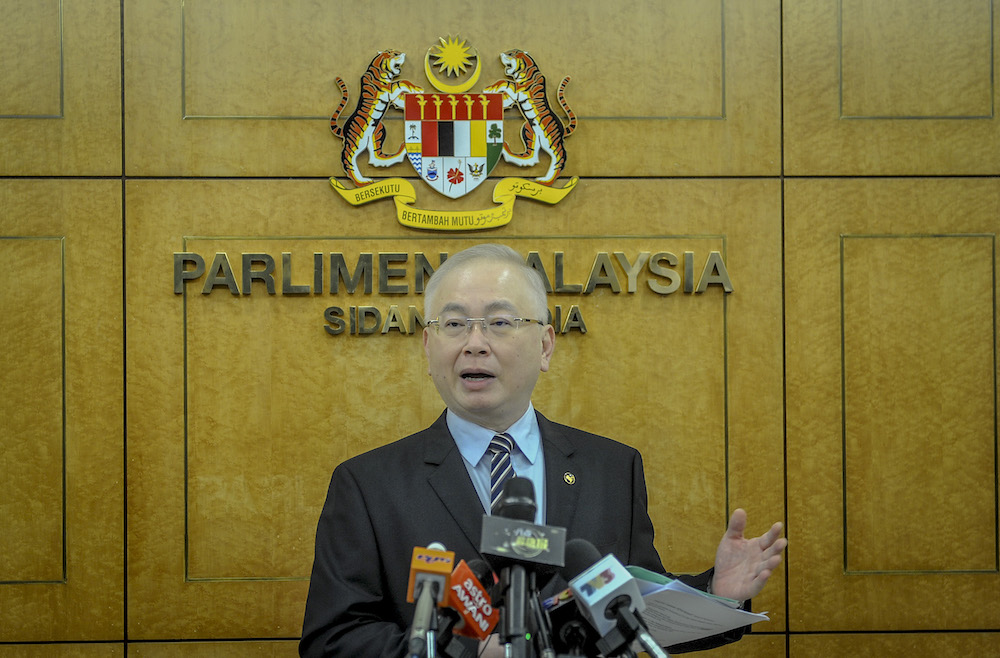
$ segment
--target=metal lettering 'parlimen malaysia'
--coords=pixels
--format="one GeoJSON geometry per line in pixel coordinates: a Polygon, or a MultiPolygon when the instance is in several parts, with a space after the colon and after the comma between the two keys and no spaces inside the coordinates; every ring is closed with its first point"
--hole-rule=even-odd
{"type": "MultiPolygon", "coordinates": [[[[434,267],[425,253],[394,252],[360,253],[351,264],[342,252],[317,252],[312,255],[312,274],[310,284],[293,276],[293,253],[284,251],[278,257],[264,252],[241,252],[235,269],[228,252],[216,252],[207,266],[207,257],[195,252],[174,252],[173,285],[175,294],[185,294],[191,286],[205,296],[225,289],[233,296],[250,296],[255,288],[270,295],[371,294],[376,290],[381,295],[422,294],[434,267]],[[280,285],[275,270],[280,259],[280,285]]],[[[679,256],[669,251],[641,251],[631,256],[623,251],[596,252],[585,282],[566,282],[565,255],[561,250],[552,252],[552,277],[537,251],[529,252],[526,262],[543,276],[546,292],[556,295],[590,295],[602,287],[618,293],[636,294],[642,283],[657,295],[669,295],[679,291],[688,294],[702,294],[711,286],[719,286],[725,294],[733,292],[733,286],[721,252],[712,250],[706,257],[699,276],[695,276],[696,262],[700,260],[693,251],[682,251],[679,256]]],[[[365,335],[395,331],[408,334],[417,333],[425,324],[416,306],[392,304],[384,312],[372,305],[331,306],[324,310],[325,329],[329,335],[365,335]]],[[[557,304],[549,319],[560,333],[587,331],[582,312],[575,303],[567,309],[557,304]]],[[[439,253],[439,264],[447,259],[447,253],[439,253]]]]}

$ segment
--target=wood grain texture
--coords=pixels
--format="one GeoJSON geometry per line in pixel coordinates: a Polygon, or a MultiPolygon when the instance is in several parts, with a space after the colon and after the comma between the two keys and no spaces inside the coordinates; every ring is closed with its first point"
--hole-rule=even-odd
{"type": "Polygon", "coordinates": [[[5,357],[2,458],[5,492],[2,502],[4,532],[3,582],[0,586],[0,639],[6,642],[121,639],[123,631],[124,491],[123,466],[123,325],[121,291],[115,280],[122,274],[121,252],[112,247],[121,243],[121,185],[115,181],[10,179],[0,182],[0,235],[7,260],[2,306],[9,352],[5,357]]]}
{"type": "Polygon", "coordinates": [[[4,137],[0,142],[0,176],[106,176],[121,175],[122,152],[120,3],[111,1],[47,0],[33,3],[9,3],[4,9],[4,23],[0,30],[0,49],[5,68],[0,77],[0,123],[4,137]]]}
{"type": "Polygon", "coordinates": [[[997,624],[995,428],[993,359],[996,346],[994,292],[995,252],[984,237],[996,234],[998,189],[990,180],[797,180],[788,184],[786,202],[786,278],[788,489],[789,533],[795,549],[789,558],[789,601],[793,631],[946,628],[991,628],[997,624]],[[843,236],[873,236],[861,247],[853,243],[840,253],[843,236]],[[925,250],[942,250],[950,256],[933,256],[925,250]],[[936,604],[943,599],[954,602],[945,609],[936,604]],[[856,261],[867,250],[867,266],[856,261]],[[929,364],[934,373],[917,374],[929,364]]]}

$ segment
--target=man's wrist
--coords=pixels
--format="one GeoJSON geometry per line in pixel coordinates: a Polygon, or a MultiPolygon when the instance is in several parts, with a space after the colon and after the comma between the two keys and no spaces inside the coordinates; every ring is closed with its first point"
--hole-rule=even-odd
{"type": "MultiPolygon", "coordinates": [[[[706,593],[710,595],[719,596],[713,592],[714,574],[709,580],[706,587],[706,593]]],[[[744,600],[730,599],[739,603],[739,608],[745,608],[747,601],[745,598],[744,600]]],[[[722,598],[730,598],[728,597],[719,597],[722,598]]]]}

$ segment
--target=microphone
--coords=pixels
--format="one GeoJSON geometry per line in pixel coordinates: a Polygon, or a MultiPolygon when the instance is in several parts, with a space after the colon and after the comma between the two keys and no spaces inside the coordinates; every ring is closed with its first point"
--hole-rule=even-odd
{"type": "Polygon", "coordinates": [[[500,574],[500,590],[503,609],[499,634],[502,643],[508,645],[506,650],[508,658],[526,658],[529,654],[528,643],[534,632],[536,642],[542,642],[544,654],[548,641],[547,630],[536,602],[536,572],[554,575],[559,567],[563,566],[566,529],[533,524],[537,508],[531,480],[513,476],[505,484],[494,515],[483,516],[480,551],[500,574]]]}
{"type": "Polygon", "coordinates": [[[531,522],[535,519],[537,508],[533,485],[530,479],[515,476],[509,479],[504,485],[498,504],[497,514],[505,518],[531,522]]]}
{"type": "Polygon", "coordinates": [[[581,539],[572,539],[567,544],[567,564],[564,571],[580,611],[596,630],[601,637],[597,644],[603,655],[610,656],[624,652],[628,655],[634,655],[629,648],[633,640],[638,640],[644,650],[654,658],[668,658],[667,653],[653,640],[639,614],[646,607],[635,579],[611,553],[601,559],[599,552],[591,543],[581,539]]]}
{"type": "Polygon", "coordinates": [[[413,658],[421,658],[426,650],[429,657],[434,655],[436,647],[435,637],[437,622],[435,607],[447,605],[447,595],[455,553],[446,550],[442,544],[435,542],[425,548],[414,547],[411,559],[411,567],[407,593],[407,602],[417,602],[408,643],[408,657],[413,658]]]}
{"type": "Polygon", "coordinates": [[[468,566],[472,573],[482,586],[487,595],[491,595],[497,582],[497,576],[486,561],[478,559],[473,559],[468,562],[468,566]]]}
{"type": "Polygon", "coordinates": [[[553,630],[552,637],[554,645],[560,656],[593,656],[599,653],[595,643],[600,639],[592,625],[585,620],[570,589],[566,589],[554,596],[542,601],[542,606],[550,617],[553,630]]]}
{"type": "Polygon", "coordinates": [[[533,485],[529,479],[513,476],[505,484],[494,515],[484,515],[482,524],[480,549],[496,572],[515,564],[527,564],[540,573],[554,575],[564,564],[566,537],[566,528],[533,524],[536,507],[533,485]]]}
{"type": "Polygon", "coordinates": [[[437,637],[439,658],[476,658],[476,651],[456,635],[480,641],[486,638],[497,622],[499,613],[492,605],[489,593],[481,583],[487,579],[492,585],[494,576],[488,565],[483,560],[471,560],[468,564],[462,559],[451,574],[451,584],[447,594],[447,607],[441,609],[440,630],[437,637]]]}
{"type": "MultiPolygon", "coordinates": [[[[476,658],[474,651],[464,645],[459,639],[454,637],[453,628],[462,621],[458,612],[449,607],[441,609],[439,620],[440,629],[435,640],[437,644],[437,657],[442,658],[476,658]]],[[[432,649],[428,647],[427,657],[433,656],[432,649]]]]}
{"type": "Polygon", "coordinates": [[[483,583],[487,579],[492,586],[494,575],[488,564],[482,560],[474,559],[467,563],[461,559],[451,575],[451,583],[448,594],[448,605],[460,615],[461,620],[453,629],[454,634],[479,640],[485,640],[499,621],[499,611],[493,606],[491,597],[483,583]]]}

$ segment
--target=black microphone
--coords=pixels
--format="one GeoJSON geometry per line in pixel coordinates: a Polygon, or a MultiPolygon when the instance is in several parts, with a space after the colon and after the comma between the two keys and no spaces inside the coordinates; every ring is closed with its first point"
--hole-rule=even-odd
{"type": "Polygon", "coordinates": [[[496,576],[492,569],[484,560],[476,559],[468,560],[468,566],[479,583],[484,589],[488,593],[496,582],[496,576]]]}
{"type": "Polygon", "coordinates": [[[669,658],[667,654],[649,633],[640,615],[645,606],[636,580],[612,554],[603,557],[591,543],[580,538],[568,541],[566,548],[566,565],[563,572],[569,583],[580,611],[602,637],[597,644],[599,650],[607,657],[620,654],[634,655],[630,648],[633,641],[638,641],[646,652],[654,658],[669,658]]]}
{"type": "Polygon", "coordinates": [[[533,483],[529,479],[515,476],[511,478],[504,484],[498,504],[497,514],[508,519],[515,519],[528,522],[533,522],[535,518],[537,509],[533,483]]]}
{"type": "Polygon", "coordinates": [[[566,529],[556,526],[538,525],[533,523],[536,507],[533,485],[529,479],[513,476],[505,484],[494,515],[484,515],[482,524],[480,550],[496,573],[501,573],[503,568],[518,564],[529,566],[539,574],[554,575],[564,564],[566,529]]]}
{"type": "Polygon", "coordinates": [[[596,644],[600,638],[593,627],[583,616],[577,605],[571,592],[568,589],[556,596],[544,601],[543,606],[546,610],[551,622],[554,647],[560,655],[577,656],[593,656],[599,653],[596,644]]]}
{"type": "MultiPolygon", "coordinates": [[[[435,639],[438,658],[476,658],[475,651],[465,646],[461,640],[455,636],[454,630],[457,624],[461,623],[461,616],[457,611],[451,608],[442,608],[439,613],[438,626],[439,626],[435,639]]],[[[427,657],[431,655],[428,649],[427,657]]]]}
{"type": "MultiPolygon", "coordinates": [[[[506,481],[494,514],[483,516],[480,551],[500,576],[499,597],[502,601],[499,631],[501,642],[507,646],[507,655],[512,658],[527,658],[529,637],[545,633],[544,624],[540,626],[531,599],[535,596],[537,572],[554,575],[563,564],[566,532],[564,528],[533,524],[537,508],[533,485],[529,479],[514,477],[506,481]]],[[[546,637],[535,637],[545,648],[546,637]]]]}

